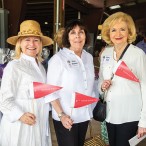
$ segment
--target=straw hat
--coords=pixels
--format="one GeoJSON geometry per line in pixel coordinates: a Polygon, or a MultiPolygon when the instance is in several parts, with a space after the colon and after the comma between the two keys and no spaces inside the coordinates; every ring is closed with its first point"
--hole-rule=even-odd
{"type": "Polygon", "coordinates": [[[31,20],[25,20],[27,21],[23,21],[20,25],[20,31],[19,31],[17,36],[13,36],[8,38],[7,41],[9,44],[16,45],[16,43],[19,37],[32,36],[36,36],[40,37],[42,41],[42,45],[45,46],[47,46],[53,44],[53,43],[52,39],[48,37],[43,35],[41,31],[40,25],[37,21],[31,20]]]}

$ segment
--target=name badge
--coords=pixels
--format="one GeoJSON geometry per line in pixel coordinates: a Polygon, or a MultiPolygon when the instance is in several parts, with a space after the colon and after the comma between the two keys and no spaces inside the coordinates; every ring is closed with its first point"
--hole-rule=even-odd
{"type": "Polygon", "coordinates": [[[106,64],[110,62],[111,58],[111,56],[103,56],[103,64],[106,64]]]}
{"type": "Polygon", "coordinates": [[[79,66],[79,63],[75,60],[68,60],[67,62],[70,67],[75,67],[79,66]]]}

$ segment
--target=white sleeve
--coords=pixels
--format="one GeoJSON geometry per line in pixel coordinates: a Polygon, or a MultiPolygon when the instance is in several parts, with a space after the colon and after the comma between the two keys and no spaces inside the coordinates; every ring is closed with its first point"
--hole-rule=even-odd
{"type": "Polygon", "coordinates": [[[15,77],[16,79],[13,69],[14,66],[10,63],[5,67],[4,72],[2,79],[1,85],[0,98],[0,110],[7,119],[11,122],[13,122],[19,120],[19,119],[23,114],[23,112],[15,102],[15,93],[17,89],[16,82],[15,77]]]}
{"type": "MultiPolygon", "coordinates": [[[[49,60],[48,64],[47,75],[47,83],[53,85],[59,86],[61,85],[60,82],[61,77],[60,79],[60,77],[62,73],[62,61],[60,57],[56,55],[55,55],[49,60]]],[[[60,97],[57,93],[60,91],[57,91],[53,93],[49,95],[48,94],[45,98],[45,102],[47,102],[45,103],[50,102],[58,98],[60,98],[60,97]]]]}
{"type": "Polygon", "coordinates": [[[139,124],[137,124],[141,127],[145,127],[146,129],[146,57],[144,53],[142,54],[144,55],[140,56],[142,57],[136,60],[137,64],[136,67],[138,68],[137,70],[137,74],[140,81],[141,92],[142,100],[142,105],[143,103],[140,117],[139,124]]]}

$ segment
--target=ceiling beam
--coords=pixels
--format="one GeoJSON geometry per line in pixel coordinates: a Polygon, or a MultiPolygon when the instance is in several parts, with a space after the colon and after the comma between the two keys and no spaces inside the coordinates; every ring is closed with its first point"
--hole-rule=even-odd
{"type": "Polygon", "coordinates": [[[126,3],[136,1],[134,0],[106,0],[105,5],[107,6],[105,7],[109,7],[112,6],[126,3]]]}
{"type": "Polygon", "coordinates": [[[65,0],[65,3],[71,7],[81,12],[82,13],[88,14],[86,13],[88,13],[88,9],[80,4],[80,3],[75,2],[77,1],[69,0],[65,0]]]}
{"type": "Polygon", "coordinates": [[[49,3],[54,3],[54,0],[34,0],[36,1],[32,0],[28,0],[27,3],[28,4],[36,4],[49,3]]]}
{"type": "MultiPolygon", "coordinates": [[[[140,19],[145,17],[146,19],[146,13],[143,12],[143,10],[146,10],[146,3],[142,3],[140,4],[141,3],[138,4],[133,6],[127,7],[122,7],[122,9],[120,11],[124,12],[132,16],[134,20],[140,19]]],[[[114,13],[120,10],[116,9],[114,10],[110,11],[113,13],[114,13]]]]}
{"type": "Polygon", "coordinates": [[[87,3],[97,8],[103,8],[104,6],[104,0],[85,0],[87,3]]]}

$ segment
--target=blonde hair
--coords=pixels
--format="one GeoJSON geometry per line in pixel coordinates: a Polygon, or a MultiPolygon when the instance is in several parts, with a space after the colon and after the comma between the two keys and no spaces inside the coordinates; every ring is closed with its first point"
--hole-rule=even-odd
{"type": "MultiPolygon", "coordinates": [[[[17,42],[16,42],[16,46],[15,46],[15,55],[14,56],[13,59],[19,59],[21,55],[22,52],[20,44],[21,44],[21,42],[24,38],[26,38],[26,37],[20,37],[20,38],[18,38],[17,42]]],[[[42,62],[44,60],[42,59],[41,54],[42,53],[42,41],[41,41],[40,50],[37,56],[38,61],[42,62]]],[[[40,39],[41,40],[41,39],[40,39]]]]}
{"type": "Polygon", "coordinates": [[[56,33],[54,36],[54,40],[57,44],[59,48],[62,48],[63,47],[62,42],[62,38],[65,28],[60,28],[56,33]]]}
{"type": "Polygon", "coordinates": [[[125,13],[121,12],[116,12],[118,13],[115,13],[109,16],[104,22],[102,26],[101,34],[102,38],[107,44],[112,45],[113,45],[112,41],[110,39],[110,28],[114,25],[116,24],[114,23],[120,22],[122,21],[127,23],[128,31],[129,32],[128,35],[128,39],[127,41],[129,44],[135,41],[136,37],[136,28],[133,20],[131,16],[125,13]]]}

